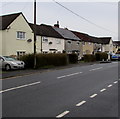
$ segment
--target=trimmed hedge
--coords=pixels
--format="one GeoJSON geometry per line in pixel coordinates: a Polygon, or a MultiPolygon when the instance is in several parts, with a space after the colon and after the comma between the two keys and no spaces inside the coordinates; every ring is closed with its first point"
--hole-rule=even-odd
{"type": "Polygon", "coordinates": [[[77,63],[78,61],[78,55],[74,53],[70,54],[68,54],[68,57],[69,63],[77,63]]]}
{"type": "MultiPolygon", "coordinates": [[[[47,54],[36,54],[36,68],[39,68],[47,66],[58,66],[67,65],[68,64],[67,55],[68,54],[63,53],[65,54],[61,53],[59,53],[53,54],[55,53],[51,53],[47,54]]],[[[34,54],[28,54],[23,56],[19,59],[25,62],[26,66],[26,68],[33,68],[34,66],[34,54]]]]}
{"type": "Polygon", "coordinates": [[[83,58],[85,62],[92,62],[96,61],[95,55],[91,54],[86,54],[86,56],[85,54],[83,58]]]}
{"type": "Polygon", "coordinates": [[[100,52],[95,54],[96,60],[97,61],[102,61],[102,60],[106,61],[108,58],[108,54],[104,52],[100,52]]]}

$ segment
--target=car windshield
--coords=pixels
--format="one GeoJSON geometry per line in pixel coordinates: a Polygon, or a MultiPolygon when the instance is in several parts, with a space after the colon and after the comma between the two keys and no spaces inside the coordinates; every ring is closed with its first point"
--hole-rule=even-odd
{"type": "Polygon", "coordinates": [[[11,57],[5,56],[4,57],[6,61],[16,61],[16,59],[11,57]]]}

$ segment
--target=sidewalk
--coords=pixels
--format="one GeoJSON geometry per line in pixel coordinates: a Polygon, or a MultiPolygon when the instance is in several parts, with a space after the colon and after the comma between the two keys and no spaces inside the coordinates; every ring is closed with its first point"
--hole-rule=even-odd
{"type": "Polygon", "coordinates": [[[84,66],[96,64],[100,63],[98,62],[91,62],[89,63],[82,63],[74,64],[70,64],[66,66],[62,66],[50,68],[46,69],[48,68],[44,69],[34,69],[36,70],[32,69],[27,69],[19,70],[7,71],[3,71],[2,74],[2,79],[13,77],[15,77],[27,75],[36,73],[49,72],[47,71],[58,70],[68,68],[76,67],[80,66],[84,66]]]}

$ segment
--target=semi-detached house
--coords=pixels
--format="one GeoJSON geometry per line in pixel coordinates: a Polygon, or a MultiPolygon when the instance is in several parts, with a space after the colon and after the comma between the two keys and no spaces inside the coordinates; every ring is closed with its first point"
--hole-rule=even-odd
{"type": "MultiPolygon", "coordinates": [[[[57,32],[52,28],[53,27],[48,25],[42,24],[41,25],[37,25],[36,28],[36,36],[37,34],[36,43],[36,47],[37,53],[41,53],[39,52],[46,53],[62,53],[65,49],[64,45],[65,46],[64,38],[57,32]]],[[[29,23],[30,26],[34,33],[34,24],[29,23]]]]}
{"type": "Polygon", "coordinates": [[[2,38],[1,37],[0,42],[2,45],[2,50],[0,50],[0,55],[7,55],[7,56],[11,55],[15,55],[19,56],[25,54],[25,53],[29,53],[33,52],[33,35],[32,30],[29,25],[26,19],[22,13],[14,13],[16,14],[12,14],[1,16],[0,19],[0,35],[2,38]]]}

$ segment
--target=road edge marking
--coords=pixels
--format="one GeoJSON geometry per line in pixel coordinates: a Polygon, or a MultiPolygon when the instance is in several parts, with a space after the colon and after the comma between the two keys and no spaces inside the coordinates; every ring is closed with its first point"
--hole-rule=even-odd
{"type": "Polygon", "coordinates": [[[92,98],[93,98],[97,96],[97,94],[94,94],[89,97],[92,98]]]}
{"type": "Polygon", "coordinates": [[[64,112],[60,114],[57,116],[56,117],[56,118],[60,118],[64,116],[70,112],[71,111],[64,111],[64,112]]]}
{"type": "Polygon", "coordinates": [[[104,89],[101,89],[100,92],[102,92],[106,91],[105,87],[104,89]]]}
{"type": "Polygon", "coordinates": [[[80,103],[76,104],[77,107],[82,105],[86,103],[86,101],[81,101],[80,103]]]}

